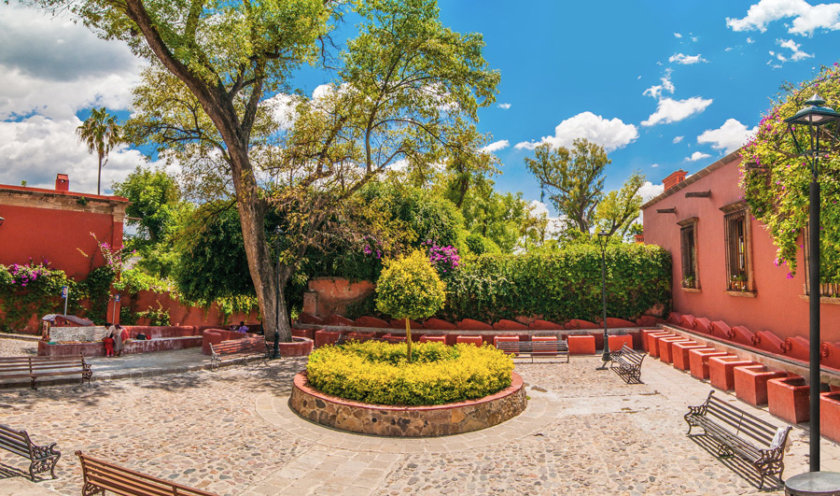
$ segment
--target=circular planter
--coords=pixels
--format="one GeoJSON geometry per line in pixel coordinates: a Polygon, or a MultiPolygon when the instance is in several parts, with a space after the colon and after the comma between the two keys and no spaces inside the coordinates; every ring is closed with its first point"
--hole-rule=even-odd
{"type": "Polygon", "coordinates": [[[347,400],[320,392],[309,386],[305,371],[296,374],[289,403],[290,407],[303,418],[319,424],[347,431],[372,435],[396,437],[432,437],[458,434],[483,429],[503,422],[519,414],[525,409],[527,402],[522,378],[513,372],[511,386],[492,395],[479,399],[441,405],[425,406],[397,406],[375,405],[347,400]]]}
{"type": "Polygon", "coordinates": [[[312,352],[313,346],[313,340],[305,337],[293,337],[293,342],[279,342],[279,353],[281,357],[302,356],[307,356],[312,352]]]}

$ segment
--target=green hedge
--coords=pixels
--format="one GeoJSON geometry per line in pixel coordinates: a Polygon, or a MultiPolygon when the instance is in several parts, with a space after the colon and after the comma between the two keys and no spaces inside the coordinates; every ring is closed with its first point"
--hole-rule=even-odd
{"type": "Polygon", "coordinates": [[[469,344],[447,346],[441,343],[417,343],[413,345],[414,362],[407,362],[405,343],[395,344],[369,341],[362,343],[351,343],[340,346],[321,347],[310,355],[307,367],[308,382],[316,389],[324,393],[351,400],[374,404],[393,405],[435,405],[479,398],[492,394],[511,385],[512,359],[500,350],[490,346],[479,347],[469,344]]]}
{"type": "MultiPolygon", "coordinates": [[[[593,320],[601,316],[601,251],[595,246],[573,246],[558,252],[520,255],[486,255],[466,259],[447,281],[447,302],[441,316],[453,320],[468,318],[491,321],[523,315],[540,315],[545,319],[560,322],[576,318],[593,320]]],[[[656,246],[637,244],[613,244],[606,248],[608,316],[633,320],[657,304],[663,304],[666,312],[671,302],[671,257],[666,251],[656,246]]]]}

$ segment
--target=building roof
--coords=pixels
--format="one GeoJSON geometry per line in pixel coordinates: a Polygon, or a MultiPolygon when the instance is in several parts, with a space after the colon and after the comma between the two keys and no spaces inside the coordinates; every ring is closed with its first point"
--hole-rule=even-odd
{"type": "Polygon", "coordinates": [[[716,170],[740,158],[740,148],[730,153],[722,158],[696,173],[691,175],[682,181],[642,205],[641,209],[645,209],[672,195],[696,182],[716,170]]]}
{"type": "Polygon", "coordinates": [[[8,185],[0,184],[0,192],[4,192],[24,194],[34,194],[50,196],[66,196],[78,198],[84,198],[87,200],[97,200],[121,203],[129,203],[128,199],[120,196],[106,195],[101,195],[67,191],[62,191],[54,189],[38,188],[22,186],[8,185]]]}

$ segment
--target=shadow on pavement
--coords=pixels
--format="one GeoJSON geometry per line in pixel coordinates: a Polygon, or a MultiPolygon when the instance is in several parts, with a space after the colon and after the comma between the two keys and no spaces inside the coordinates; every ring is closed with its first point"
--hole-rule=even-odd
{"type": "MultiPolygon", "coordinates": [[[[758,489],[760,484],[760,475],[752,465],[741,458],[733,455],[719,455],[722,445],[707,436],[703,434],[696,435],[692,434],[689,438],[709,453],[725,466],[734,472],[740,477],[758,489]]],[[[782,481],[775,477],[765,477],[763,490],[768,492],[783,489],[784,485],[782,481]]]]}

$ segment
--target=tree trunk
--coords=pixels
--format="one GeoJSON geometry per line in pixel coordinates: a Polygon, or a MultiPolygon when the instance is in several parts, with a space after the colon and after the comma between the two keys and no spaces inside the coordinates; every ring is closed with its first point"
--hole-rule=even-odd
{"type": "Polygon", "coordinates": [[[99,162],[98,163],[98,174],[97,191],[97,195],[100,195],[101,179],[101,173],[103,156],[100,152],[98,155],[99,162]]]}

